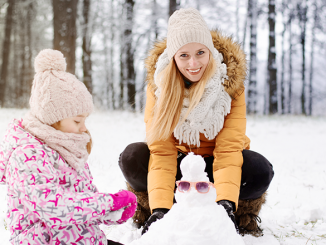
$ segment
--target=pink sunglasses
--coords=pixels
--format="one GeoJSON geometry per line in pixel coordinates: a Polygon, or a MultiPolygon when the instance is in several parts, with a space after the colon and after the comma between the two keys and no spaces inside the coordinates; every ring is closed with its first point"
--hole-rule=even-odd
{"type": "Polygon", "coordinates": [[[191,187],[195,187],[196,191],[203,194],[208,192],[210,190],[210,186],[211,187],[215,188],[213,184],[214,183],[201,181],[199,182],[198,182],[180,181],[176,181],[176,183],[178,191],[182,192],[182,193],[190,191],[191,187]]]}

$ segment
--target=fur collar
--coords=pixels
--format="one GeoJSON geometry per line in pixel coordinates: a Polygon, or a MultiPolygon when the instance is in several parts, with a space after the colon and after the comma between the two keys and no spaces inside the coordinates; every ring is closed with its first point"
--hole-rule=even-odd
{"type": "MultiPolygon", "coordinates": [[[[227,73],[228,79],[225,79],[223,86],[225,90],[233,99],[243,92],[244,88],[244,83],[246,76],[247,68],[246,63],[246,59],[245,54],[241,48],[240,44],[233,41],[232,37],[228,37],[223,35],[218,31],[211,31],[214,46],[223,56],[223,63],[225,63],[227,67],[227,73]]],[[[155,43],[153,49],[149,51],[149,55],[145,61],[145,66],[147,70],[147,77],[146,79],[153,89],[157,89],[154,80],[154,75],[156,68],[156,64],[160,55],[162,54],[166,47],[166,39],[155,43]]]]}

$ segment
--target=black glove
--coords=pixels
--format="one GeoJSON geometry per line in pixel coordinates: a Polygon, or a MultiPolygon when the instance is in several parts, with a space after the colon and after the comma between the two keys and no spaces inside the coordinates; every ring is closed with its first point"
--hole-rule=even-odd
{"type": "Polygon", "coordinates": [[[234,224],[235,228],[237,233],[240,234],[238,226],[235,219],[234,210],[234,203],[227,200],[220,200],[222,201],[218,201],[217,204],[222,205],[225,209],[228,215],[234,224]]]}
{"type": "Polygon", "coordinates": [[[143,235],[144,234],[147,232],[151,224],[158,220],[163,218],[163,217],[169,210],[170,209],[160,208],[156,208],[158,209],[154,209],[152,214],[147,221],[146,221],[141,234],[143,235]]]}

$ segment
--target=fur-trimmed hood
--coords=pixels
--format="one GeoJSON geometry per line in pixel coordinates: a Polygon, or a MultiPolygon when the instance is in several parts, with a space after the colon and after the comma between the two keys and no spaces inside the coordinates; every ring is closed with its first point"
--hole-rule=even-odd
{"type": "MultiPolygon", "coordinates": [[[[244,80],[245,80],[247,71],[246,58],[245,54],[238,43],[237,43],[230,37],[222,35],[219,31],[211,31],[214,46],[223,56],[223,63],[226,63],[227,69],[228,81],[226,78],[224,82],[225,91],[233,98],[242,93],[244,89],[244,80]]],[[[147,70],[147,81],[154,89],[156,86],[154,80],[154,75],[156,67],[156,64],[160,55],[161,55],[166,48],[166,39],[155,43],[153,49],[150,50],[149,55],[145,60],[145,66],[147,70]]]]}

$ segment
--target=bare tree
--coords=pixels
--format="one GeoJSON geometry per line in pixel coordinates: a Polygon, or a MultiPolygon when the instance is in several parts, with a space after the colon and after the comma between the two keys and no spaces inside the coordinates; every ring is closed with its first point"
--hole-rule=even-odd
{"type": "Polygon", "coordinates": [[[287,0],[283,0],[282,3],[282,9],[281,9],[283,21],[282,41],[282,46],[281,71],[281,85],[280,83],[281,89],[281,113],[284,114],[285,114],[285,77],[284,79],[285,73],[285,53],[286,53],[284,45],[285,45],[285,34],[287,29],[288,23],[287,10],[288,2],[287,0]]]}
{"type": "Polygon", "coordinates": [[[269,13],[268,17],[269,25],[269,42],[268,63],[268,73],[269,95],[269,114],[273,114],[277,113],[278,106],[277,101],[277,74],[276,59],[275,38],[275,0],[269,0],[269,13]]]}
{"type": "Polygon", "coordinates": [[[310,67],[309,86],[309,102],[308,106],[309,110],[308,113],[311,117],[312,113],[313,103],[313,84],[314,66],[314,55],[316,40],[316,33],[318,18],[318,13],[317,0],[315,0],[313,4],[314,6],[314,21],[313,26],[311,32],[312,39],[311,44],[310,67]]]}
{"type": "Polygon", "coordinates": [[[27,62],[27,67],[26,82],[27,82],[26,87],[26,92],[27,96],[26,107],[28,106],[28,99],[31,92],[31,89],[33,80],[33,76],[34,72],[32,62],[32,27],[36,12],[35,9],[35,4],[32,0],[28,5],[27,16],[26,21],[27,27],[27,52],[26,56],[27,62]]]}
{"type": "Polygon", "coordinates": [[[236,38],[238,42],[240,41],[239,34],[240,29],[239,24],[239,11],[240,5],[239,7],[240,0],[237,0],[236,3],[236,38]]]}
{"type": "Polygon", "coordinates": [[[302,49],[302,63],[301,78],[302,82],[301,101],[301,113],[307,115],[305,106],[306,102],[306,83],[305,79],[306,65],[305,51],[306,47],[306,34],[307,14],[308,7],[307,4],[307,0],[304,1],[297,4],[297,5],[300,27],[301,31],[300,36],[300,41],[302,49]]]}
{"type": "Polygon", "coordinates": [[[12,19],[13,14],[13,11],[15,3],[15,0],[9,0],[7,1],[8,5],[6,14],[5,29],[5,33],[2,51],[2,63],[1,67],[0,88],[0,106],[3,106],[5,101],[5,94],[7,83],[8,72],[9,66],[9,56],[11,41],[10,42],[13,18],[12,19]]]}
{"type": "Polygon", "coordinates": [[[256,49],[257,45],[256,46],[257,40],[257,1],[255,0],[248,0],[249,19],[250,21],[250,65],[249,82],[248,99],[247,110],[249,114],[253,114],[256,113],[257,93],[257,54],[256,56],[257,48],[256,49]]]}
{"type": "Polygon", "coordinates": [[[179,5],[179,1],[175,0],[169,0],[169,16],[170,16],[178,9],[180,4],[179,5]]]}
{"type": "Polygon", "coordinates": [[[155,39],[156,41],[158,37],[158,33],[157,18],[157,1],[155,0],[153,0],[152,7],[152,17],[151,26],[152,32],[153,30],[155,35],[155,39]]]}
{"type": "Polygon", "coordinates": [[[110,35],[111,33],[110,40],[110,45],[111,43],[110,50],[109,58],[110,60],[110,66],[111,66],[109,75],[110,77],[108,87],[110,89],[111,93],[111,99],[112,109],[116,109],[115,102],[114,80],[114,70],[113,66],[114,62],[113,57],[114,57],[115,45],[114,46],[115,41],[115,37],[116,27],[114,14],[115,12],[114,5],[114,1],[112,0],[110,4],[111,16],[111,20],[110,35]]]}
{"type": "Polygon", "coordinates": [[[250,10],[250,8],[249,1],[251,0],[248,0],[247,5],[247,11],[245,21],[243,28],[243,32],[242,45],[243,50],[245,47],[246,36],[247,32],[248,22],[250,10]]]}
{"type": "MultiPolygon", "coordinates": [[[[110,109],[116,109],[115,99],[114,80],[114,57],[117,47],[115,44],[115,39],[116,35],[115,34],[119,28],[117,28],[115,14],[117,11],[117,7],[114,6],[116,1],[112,0],[109,4],[109,11],[108,16],[103,17],[106,19],[108,19],[109,27],[105,25],[102,25],[103,40],[104,50],[104,54],[105,76],[105,86],[106,96],[105,100],[107,101],[106,106],[110,109]]],[[[102,23],[105,23],[104,19],[103,19],[102,23]]]]}
{"type": "Polygon", "coordinates": [[[288,94],[288,101],[287,99],[288,105],[288,111],[289,115],[291,113],[292,101],[292,91],[293,73],[293,52],[294,54],[293,46],[293,42],[292,37],[293,39],[292,25],[292,21],[294,18],[294,11],[292,7],[289,7],[289,18],[288,22],[289,44],[289,75],[288,94]]]}
{"type": "Polygon", "coordinates": [[[9,62],[9,71],[8,78],[13,82],[8,83],[7,92],[7,101],[6,106],[13,107],[17,105],[17,101],[22,97],[23,91],[23,86],[19,86],[21,82],[20,80],[21,78],[20,73],[25,69],[21,64],[22,59],[21,55],[22,47],[21,42],[25,35],[21,35],[21,30],[23,30],[25,26],[21,25],[21,14],[23,14],[19,12],[20,9],[16,1],[14,8],[15,8],[13,13],[12,20],[11,46],[11,52],[10,57],[16,62],[9,62]]]}
{"type": "Polygon", "coordinates": [[[132,31],[133,23],[133,9],[135,4],[134,0],[126,0],[124,4],[123,14],[124,16],[123,30],[121,48],[121,60],[120,58],[121,74],[121,102],[123,102],[123,93],[125,85],[127,88],[128,103],[131,110],[135,110],[135,95],[136,91],[135,84],[134,56],[134,51],[132,45],[133,41],[132,39],[133,35],[132,31]]]}
{"type": "Polygon", "coordinates": [[[75,54],[76,46],[76,39],[77,35],[76,30],[77,6],[78,0],[59,0],[61,1],[52,0],[53,10],[53,27],[54,35],[53,44],[53,48],[62,52],[66,59],[67,65],[67,71],[75,75],[75,62],[76,58],[75,54]]]}
{"type": "Polygon", "coordinates": [[[83,3],[83,26],[82,39],[83,37],[82,47],[83,55],[82,53],[83,73],[83,81],[90,93],[92,93],[93,88],[92,81],[92,67],[91,52],[92,54],[91,47],[91,41],[92,37],[90,29],[89,21],[90,9],[90,0],[84,0],[83,3]]]}
{"type": "MultiPolygon", "coordinates": [[[[17,52],[20,57],[18,59],[17,58],[15,63],[18,63],[18,60],[20,60],[20,70],[18,67],[16,83],[17,85],[15,91],[17,91],[16,106],[22,107],[23,102],[25,93],[25,90],[27,86],[26,76],[25,76],[27,72],[26,59],[27,53],[26,55],[25,48],[27,45],[27,37],[26,33],[27,27],[27,22],[25,19],[26,16],[25,9],[19,8],[19,14],[17,14],[16,20],[17,28],[14,28],[18,31],[16,35],[19,43],[15,48],[15,52],[17,52]]],[[[25,0],[22,1],[25,2],[25,0]]]]}

